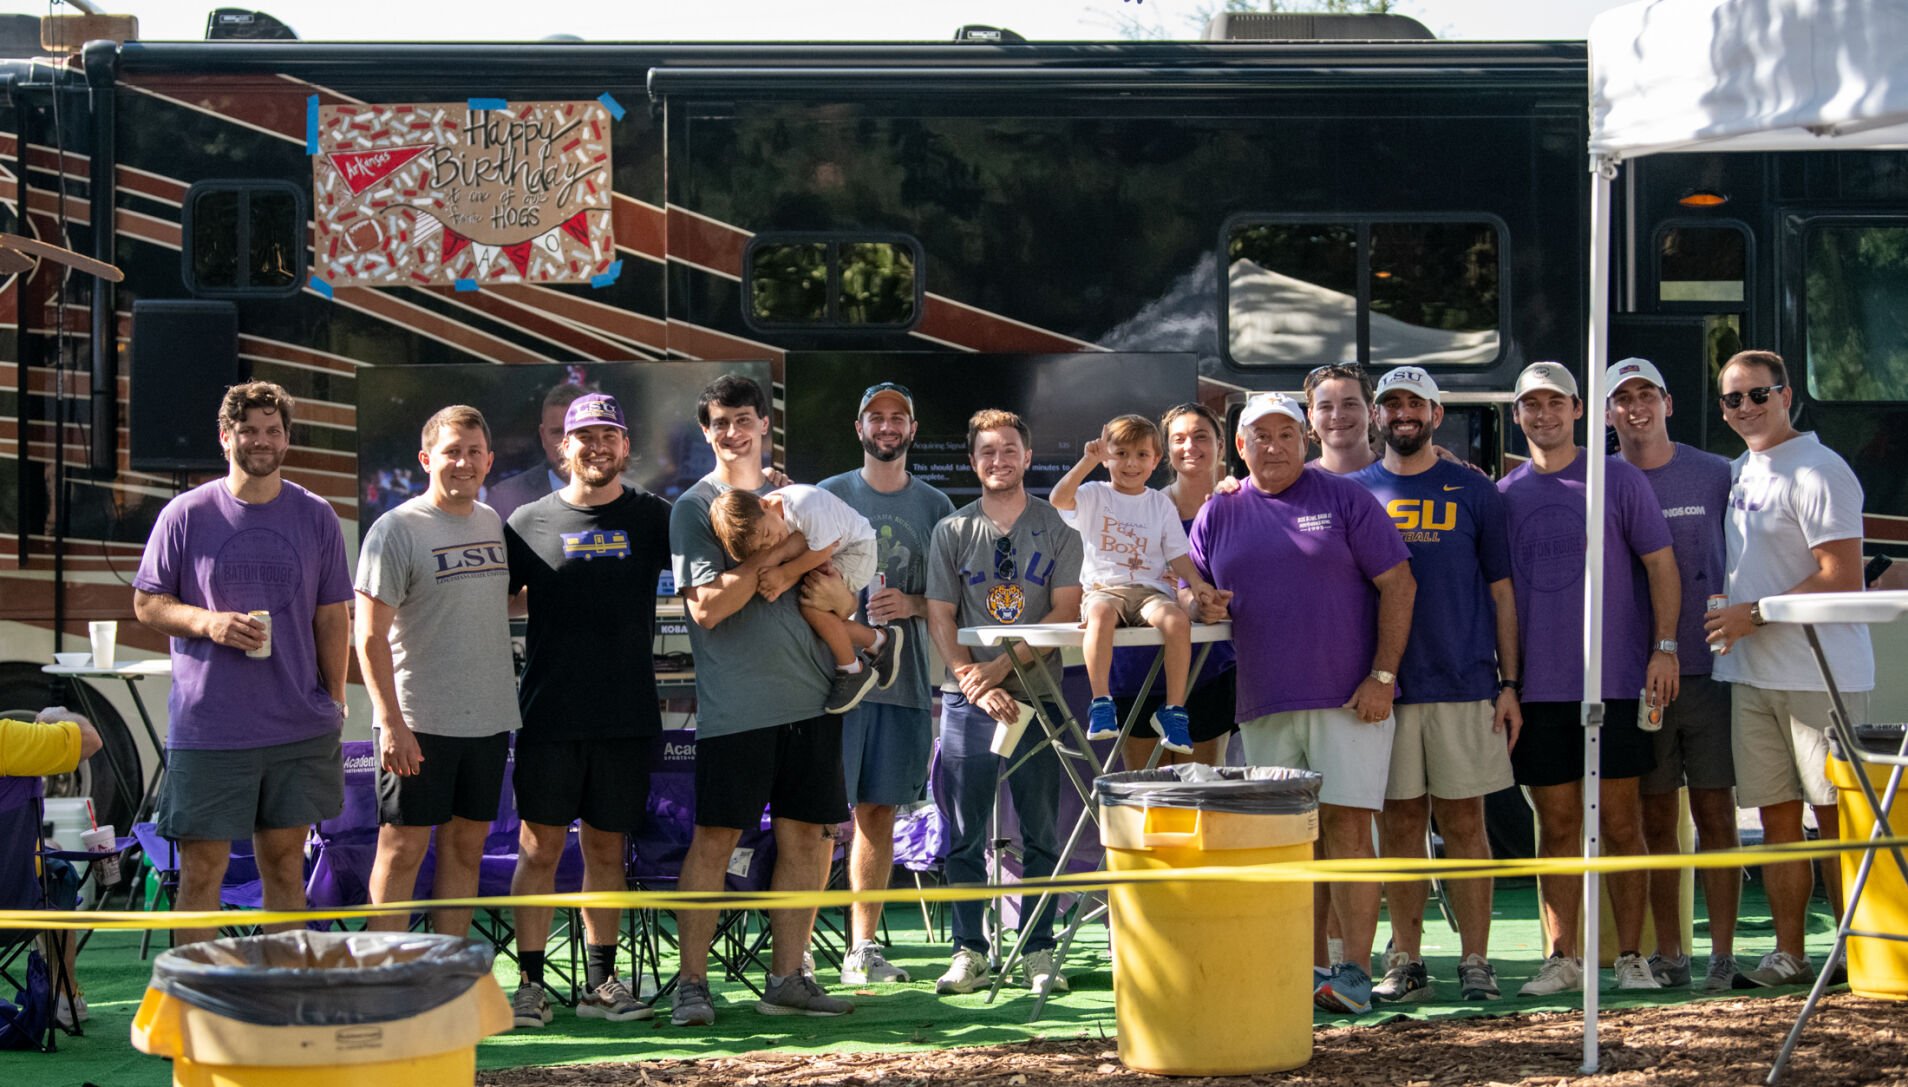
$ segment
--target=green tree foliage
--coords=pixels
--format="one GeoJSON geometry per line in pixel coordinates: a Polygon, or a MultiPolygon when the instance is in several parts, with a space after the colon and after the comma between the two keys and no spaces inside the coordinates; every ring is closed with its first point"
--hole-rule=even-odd
{"type": "Polygon", "coordinates": [[[1809,388],[1814,397],[1824,400],[1908,400],[1908,314],[1899,303],[1908,292],[1908,227],[1834,226],[1815,229],[1809,237],[1805,290],[1809,388]]]}

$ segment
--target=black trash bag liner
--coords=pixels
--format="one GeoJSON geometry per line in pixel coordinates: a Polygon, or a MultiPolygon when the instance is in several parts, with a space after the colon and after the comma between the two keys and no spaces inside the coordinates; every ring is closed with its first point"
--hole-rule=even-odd
{"type": "Polygon", "coordinates": [[[387,1022],[413,1017],[456,999],[490,971],[494,954],[487,945],[454,936],[416,933],[318,932],[303,930],[259,936],[203,942],[163,952],[155,961],[150,986],[191,1006],[259,1026],[341,1026],[387,1022]]]}
{"type": "Polygon", "coordinates": [[[1316,772],[1280,767],[1213,767],[1200,764],[1180,764],[1167,767],[1105,775],[1094,780],[1095,801],[1104,806],[1157,807],[1252,815],[1278,815],[1301,814],[1317,810],[1322,776],[1316,772]]]}
{"type": "MultiPolygon", "coordinates": [[[[1856,741],[1866,753],[1894,755],[1902,751],[1904,732],[1908,732],[1908,725],[1898,724],[1863,724],[1854,727],[1856,741]]],[[[1840,742],[1839,734],[1832,729],[1828,733],[1832,755],[1847,761],[1840,742]]]]}

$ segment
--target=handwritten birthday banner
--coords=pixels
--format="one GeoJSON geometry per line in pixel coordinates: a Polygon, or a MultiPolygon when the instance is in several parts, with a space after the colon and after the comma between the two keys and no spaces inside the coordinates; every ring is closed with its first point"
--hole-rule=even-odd
{"type": "Polygon", "coordinates": [[[613,260],[610,114],[600,101],[514,102],[475,99],[462,103],[331,106],[318,108],[313,172],[315,256],[319,274],[333,286],[457,285],[464,287],[506,283],[585,283],[609,270],[613,260]]]}

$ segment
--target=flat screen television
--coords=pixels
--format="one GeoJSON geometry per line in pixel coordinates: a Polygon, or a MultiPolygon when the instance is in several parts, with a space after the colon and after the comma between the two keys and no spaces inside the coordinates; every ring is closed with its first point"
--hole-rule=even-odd
{"type": "MultiPolygon", "coordinates": [[[[1192,354],[1154,353],[985,354],[897,352],[791,352],[784,361],[787,471],[796,481],[811,482],[861,466],[863,454],[852,425],[864,389],[891,380],[912,392],[919,428],[909,461],[910,470],[963,505],[980,493],[966,455],[966,426],[971,414],[986,407],[1004,408],[1020,414],[1031,430],[1034,459],[1026,481],[1030,491],[1043,496],[1075,464],[1085,443],[1098,435],[1106,421],[1128,412],[1156,419],[1169,407],[1196,398],[1198,361],[1192,354]]],[[[1163,484],[1171,475],[1164,466],[1154,483],[1163,484]]]]}
{"type": "MultiPolygon", "coordinates": [[[[713,467],[713,456],[695,421],[694,405],[701,388],[724,373],[740,373],[772,391],[768,362],[669,362],[643,361],[618,363],[503,365],[487,364],[370,367],[360,371],[357,435],[361,534],[379,515],[429,487],[417,458],[422,424],[439,408],[462,402],[481,409],[490,425],[496,458],[484,496],[496,506],[506,494],[547,493],[549,468],[539,433],[546,393],[568,383],[617,396],[629,422],[633,452],[625,477],[630,483],[671,499],[713,467]],[[515,476],[520,479],[517,487],[502,487],[515,476]]],[[[553,413],[560,438],[561,412],[553,413]]]]}

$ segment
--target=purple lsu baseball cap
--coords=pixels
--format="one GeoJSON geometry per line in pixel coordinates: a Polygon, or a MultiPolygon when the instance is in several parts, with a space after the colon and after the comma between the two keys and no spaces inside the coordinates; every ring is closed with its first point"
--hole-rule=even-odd
{"type": "Polygon", "coordinates": [[[609,394],[596,393],[583,395],[572,402],[566,412],[563,431],[567,433],[587,426],[606,425],[627,431],[625,416],[617,400],[609,394]]]}

